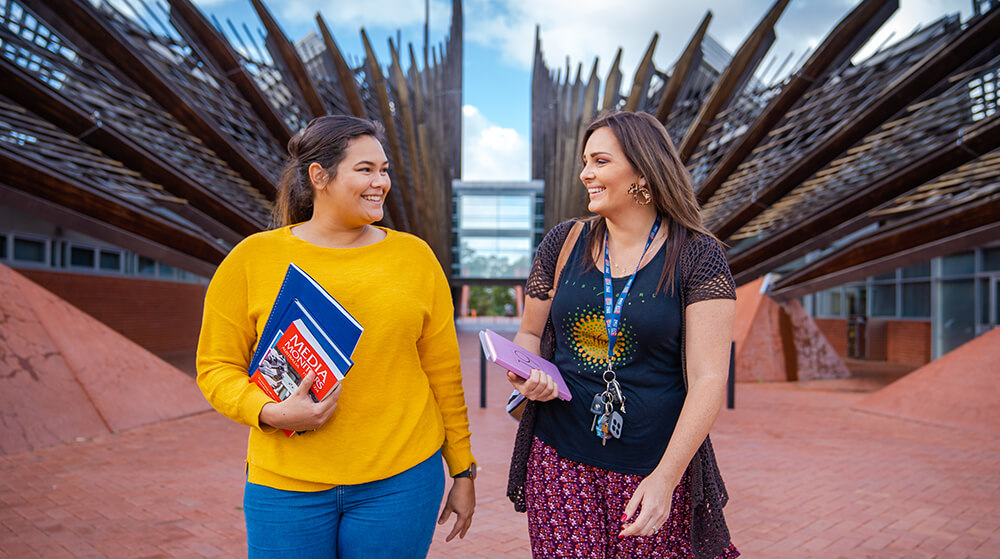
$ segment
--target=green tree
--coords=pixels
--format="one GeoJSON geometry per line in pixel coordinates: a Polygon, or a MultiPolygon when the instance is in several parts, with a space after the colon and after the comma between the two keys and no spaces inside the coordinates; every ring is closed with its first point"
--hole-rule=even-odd
{"type": "Polygon", "coordinates": [[[470,291],[469,304],[470,312],[474,309],[478,316],[503,316],[508,314],[508,310],[516,308],[514,301],[514,289],[509,287],[495,286],[471,286],[470,291]]]}

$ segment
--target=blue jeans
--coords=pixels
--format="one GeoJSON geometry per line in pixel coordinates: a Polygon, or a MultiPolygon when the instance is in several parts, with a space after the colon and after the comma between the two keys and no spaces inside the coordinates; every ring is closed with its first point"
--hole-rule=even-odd
{"type": "Polygon", "coordinates": [[[439,450],[425,461],[401,473],[386,479],[362,484],[339,486],[320,492],[289,492],[247,482],[244,497],[244,509],[247,531],[249,559],[321,559],[386,558],[424,558],[428,553],[444,491],[444,478],[441,454],[439,450]]]}

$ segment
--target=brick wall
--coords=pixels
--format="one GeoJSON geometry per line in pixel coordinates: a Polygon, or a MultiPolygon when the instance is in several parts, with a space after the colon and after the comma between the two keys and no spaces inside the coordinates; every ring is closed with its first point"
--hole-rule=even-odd
{"type": "Polygon", "coordinates": [[[847,353],[847,323],[846,319],[829,318],[814,318],[813,320],[820,331],[826,338],[838,355],[842,358],[846,357],[847,353]]]}
{"type": "Polygon", "coordinates": [[[866,325],[867,349],[867,359],[872,360],[883,361],[887,360],[887,346],[888,342],[887,337],[888,328],[887,327],[888,321],[884,319],[873,319],[869,318],[866,325]]]}
{"type": "Polygon", "coordinates": [[[891,362],[915,365],[921,365],[931,362],[931,321],[910,320],[912,321],[887,321],[887,361],[891,362]]]}
{"type": "Polygon", "coordinates": [[[199,284],[37,270],[17,269],[21,274],[155,354],[194,350],[196,348],[202,313],[202,308],[206,286],[199,284]]]}

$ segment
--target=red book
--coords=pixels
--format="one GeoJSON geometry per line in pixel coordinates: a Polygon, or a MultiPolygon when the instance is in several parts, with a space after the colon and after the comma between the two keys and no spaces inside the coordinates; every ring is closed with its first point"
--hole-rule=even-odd
{"type": "MultiPolygon", "coordinates": [[[[276,338],[268,348],[250,379],[275,401],[281,401],[290,396],[310,372],[316,373],[316,378],[310,391],[315,402],[324,399],[344,376],[345,371],[341,371],[337,366],[338,361],[333,360],[320,343],[304,319],[300,318],[290,322],[285,330],[277,333],[276,338]]],[[[286,434],[290,436],[295,433],[285,429],[286,434]]]]}

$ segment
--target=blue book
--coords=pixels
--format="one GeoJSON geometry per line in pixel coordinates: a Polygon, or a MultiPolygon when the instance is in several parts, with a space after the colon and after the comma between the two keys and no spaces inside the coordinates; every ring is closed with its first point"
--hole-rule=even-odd
{"type": "Polygon", "coordinates": [[[336,368],[345,373],[352,363],[350,359],[364,330],[361,324],[319,284],[292,262],[289,266],[250,363],[248,373],[252,375],[257,369],[263,358],[280,334],[286,331],[295,318],[300,318],[319,331],[313,333],[336,364],[336,368]]]}

